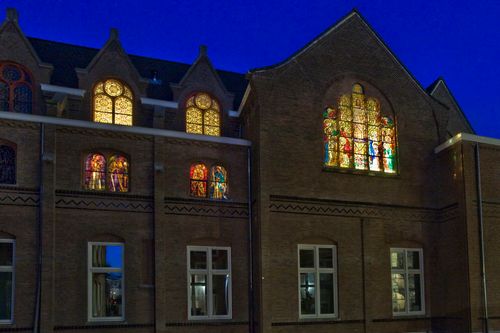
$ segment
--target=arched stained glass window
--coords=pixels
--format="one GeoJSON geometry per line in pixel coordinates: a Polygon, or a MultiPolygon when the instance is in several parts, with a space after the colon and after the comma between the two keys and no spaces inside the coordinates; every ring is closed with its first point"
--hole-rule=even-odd
{"type": "Polygon", "coordinates": [[[197,163],[192,165],[190,169],[190,190],[191,196],[198,197],[207,197],[207,186],[208,170],[205,165],[201,163],[197,163]]]}
{"type": "Polygon", "coordinates": [[[105,157],[101,154],[96,153],[92,153],[87,156],[85,163],[85,189],[92,190],[105,190],[106,184],[106,161],[105,157]]]}
{"type": "Polygon", "coordinates": [[[210,174],[209,197],[213,199],[227,199],[228,186],[227,183],[227,173],[224,167],[216,165],[211,167],[210,174]]]}
{"type": "Polygon", "coordinates": [[[127,159],[123,156],[119,155],[114,155],[109,158],[108,167],[108,187],[109,191],[116,192],[128,192],[128,180],[129,167],[127,159]]]}
{"type": "Polygon", "coordinates": [[[5,145],[0,143],[0,184],[16,184],[16,152],[15,148],[9,145],[5,145]]]}
{"type": "Polygon", "coordinates": [[[133,95],[131,89],[125,84],[115,79],[107,79],[96,84],[93,93],[93,104],[94,122],[132,126],[133,114],[133,95]]]}
{"type": "Polygon", "coordinates": [[[381,116],[381,109],[379,101],[374,98],[365,98],[362,86],[357,83],[353,85],[351,94],[342,95],[339,99],[337,107],[328,106],[323,113],[324,149],[324,166],[329,167],[347,168],[388,173],[396,173],[396,137],[394,121],[391,117],[381,116]]]}
{"type": "Polygon", "coordinates": [[[9,62],[0,63],[0,107],[2,111],[11,111],[25,113],[32,113],[33,88],[33,81],[31,76],[25,68],[17,64],[9,62]]]}
{"type": "Polygon", "coordinates": [[[214,136],[220,136],[220,108],[219,103],[208,94],[203,92],[200,92],[190,97],[186,103],[186,132],[189,133],[202,134],[214,136]]]}

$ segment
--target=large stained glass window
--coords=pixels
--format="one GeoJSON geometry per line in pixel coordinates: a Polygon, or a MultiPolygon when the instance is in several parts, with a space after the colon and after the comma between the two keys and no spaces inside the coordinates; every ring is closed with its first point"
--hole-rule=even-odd
{"type": "Polygon", "coordinates": [[[209,197],[213,199],[227,199],[228,186],[227,185],[227,173],[224,167],[216,165],[211,167],[210,174],[209,197]]]}
{"type": "Polygon", "coordinates": [[[323,114],[324,148],[324,166],[331,167],[371,171],[392,174],[396,173],[396,137],[394,121],[391,117],[381,115],[381,108],[378,99],[365,97],[362,86],[357,83],[353,85],[351,94],[342,95],[339,99],[337,107],[333,106],[326,107],[323,114]]]}
{"type": "Polygon", "coordinates": [[[9,145],[1,144],[0,142],[0,184],[16,184],[16,152],[15,148],[9,145]]]}
{"type": "Polygon", "coordinates": [[[99,153],[91,153],[87,155],[84,164],[84,188],[88,190],[107,190],[113,192],[128,192],[129,188],[129,165],[128,161],[124,156],[115,154],[110,156],[108,159],[103,155],[99,153]]]}
{"type": "Polygon", "coordinates": [[[107,79],[96,84],[93,93],[93,104],[94,122],[132,126],[133,112],[133,95],[131,89],[125,84],[115,79],[107,79]]]}
{"type": "Polygon", "coordinates": [[[192,164],[190,171],[190,190],[191,196],[198,197],[207,197],[207,188],[208,168],[202,163],[192,164]]]}
{"type": "Polygon", "coordinates": [[[108,189],[113,192],[128,192],[128,163],[127,159],[123,156],[119,155],[114,155],[110,157],[108,167],[108,189]]]}
{"type": "Polygon", "coordinates": [[[31,76],[25,68],[17,64],[9,62],[0,63],[0,111],[11,111],[23,113],[32,113],[33,88],[33,81],[31,76]]]}
{"type": "Polygon", "coordinates": [[[106,160],[104,156],[100,154],[96,153],[92,153],[87,156],[85,163],[85,188],[91,190],[105,190],[106,178],[106,160]]]}
{"type": "Polygon", "coordinates": [[[189,133],[202,134],[214,136],[220,136],[220,110],[219,103],[208,94],[203,92],[200,92],[190,97],[186,103],[186,132],[189,133]]]}

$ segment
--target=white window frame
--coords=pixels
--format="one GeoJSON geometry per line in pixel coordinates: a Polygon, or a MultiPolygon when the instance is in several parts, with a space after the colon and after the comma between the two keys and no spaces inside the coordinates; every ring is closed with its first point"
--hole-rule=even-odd
{"type": "Polygon", "coordinates": [[[232,290],[231,257],[231,247],[205,246],[187,246],[187,279],[188,311],[188,320],[201,320],[232,319],[232,290]],[[203,316],[193,316],[191,313],[192,302],[191,277],[194,274],[205,274],[207,277],[207,315],[203,316]],[[213,291],[212,286],[213,282],[211,278],[215,275],[228,275],[228,315],[213,315],[213,291]],[[219,269],[213,269],[212,264],[212,250],[223,250],[227,251],[227,269],[223,270],[219,269]],[[190,253],[193,251],[205,251],[207,260],[206,259],[207,269],[191,269],[190,258],[190,253]]]}
{"type": "Polygon", "coordinates": [[[330,318],[338,318],[339,309],[338,308],[338,281],[337,258],[337,245],[323,245],[303,244],[299,244],[297,248],[298,286],[298,303],[299,319],[330,318]],[[314,273],[315,281],[315,306],[316,314],[302,314],[301,309],[301,273],[314,273]],[[330,314],[321,314],[321,307],[319,277],[321,273],[328,273],[333,274],[333,289],[334,313],[330,314]],[[333,268],[319,268],[319,249],[324,248],[331,249],[333,253],[332,252],[333,268]],[[314,268],[300,268],[300,250],[314,250],[314,268]]]}
{"type": "Polygon", "coordinates": [[[11,300],[11,318],[6,320],[0,320],[0,324],[11,324],[14,322],[14,318],[15,294],[15,273],[16,247],[15,240],[13,239],[0,239],[0,243],[8,243],[12,244],[12,265],[8,266],[0,266],[0,272],[11,272],[12,274],[12,288],[11,293],[12,291],[11,300]]]}
{"type": "Polygon", "coordinates": [[[125,268],[125,244],[120,242],[88,242],[88,259],[87,263],[88,279],[87,298],[88,302],[87,306],[88,312],[88,322],[101,322],[124,321],[125,319],[125,268]],[[122,315],[113,317],[93,317],[92,310],[92,277],[93,273],[107,273],[109,272],[122,272],[122,278],[121,284],[122,290],[121,289],[122,308],[122,315]],[[98,267],[93,267],[92,260],[92,248],[94,245],[103,246],[122,246],[122,268],[98,267]]]}
{"type": "Polygon", "coordinates": [[[391,309],[393,316],[397,317],[402,316],[406,316],[425,315],[425,284],[423,252],[423,248],[390,248],[390,253],[389,253],[391,273],[390,277],[391,285],[391,309]],[[392,296],[392,274],[403,274],[405,278],[405,292],[406,296],[405,303],[406,312],[394,312],[392,296]],[[420,285],[421,311],[410,311],[409,300],[408,293],[409,295],[409,289],[408,278],[409,274],[420,274],[420,285]],[[400,252],[404,253],[405,263],[404,269],[392,268],[392,252],[400,252]],[[418,252],[419,254],[419,269],[408,269],[407,256],[407,251],[418,252]]]}

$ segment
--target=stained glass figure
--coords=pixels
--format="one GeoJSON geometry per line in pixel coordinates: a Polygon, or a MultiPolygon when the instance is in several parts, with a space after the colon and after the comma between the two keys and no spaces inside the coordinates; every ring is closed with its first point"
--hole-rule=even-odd
{"type": "Polygon", "coordinates": [[[16,149],[8,145],[4,145],[0,144],[0,184],[16,184],[16,149]]]}
{"type": "Polygon", "coordinates": [[[105,190],[106,182],[106,160],[104,156],[100,154],[96,153],[92,153],[87,156],[85,163],[85,174],[84,183],[85,189],[92,190],[105,190]]]}
{"type": "Polygon", "coordinates": [[[228,186],[227,183],[227,173],[224,167],[220,166],[221,165],[216,165],[211,168],[210,173],[210,188],[209,197],[213,199],[227,199],[228,186]]]}
{"type": "Polygon", "coordinates": [[[203,92],[199,92],[189,98],[186,103],[186,132],[189,133],[202,134],[214,136],[220,136],[220,108],[218,102],[208,94],[203,92]]]}
{"type": "Polygon", "coordinates": [[[191,196],[198,197],[207,197],[207,186],[208,170],[204,164],[199,163],[197,164],[193,164],[190,169],[190,190],[191,196]]]}
{"type": "Polygon", "coordinates": [[[108,182],[108,190],[112,192],[128,192],[129,182],[128,180],[129,166],[127,159],[121,155],[114,155],[109,158],[107,174],[108,182]]]}
{"type": "Polygon", "coordinates": [[[102,123],[115,124],[128,126],[132,126],[133,120],[133,95],[131,89],[125,84],[115,79],[107,79],[96,84],[93,93],[93,105],[94,121],[102,123]]]}
{"type": "Polygon", "coordinates": [[[332,106],[328,106],[323,113],[324,155],[324,166],[331,167],[350,168],[388,173],[395,173],[396,147],[395,127],[392,117],[381,117],[380,102],[374,98],[366,98],[362,86],[356,83],[352,88],[352,93],[341,95],[338,101],[338,111],[332,106]]]}
{"type": "Polygon", "coordinates": [[[25,113],[32,113],[33,89],[33,81],[31,76],[25,68],[17,64],[9,62],[0,63],[0,111],[11,111],[25,113]]]}

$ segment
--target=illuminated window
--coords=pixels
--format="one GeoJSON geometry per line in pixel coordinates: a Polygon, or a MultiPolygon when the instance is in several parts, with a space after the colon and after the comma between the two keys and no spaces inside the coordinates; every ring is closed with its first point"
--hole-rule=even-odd
{"type": "Polygon", "coordinates": [[[117,320],[119,321],[124,319],[124,290],[123,286],[124,282],[123,270],[124,254],[124,247],[123,243],[88,242],[88,317],[90,321],[104,321],[117,320]]]}
{"type": "Polygon", "coordinates": [[[0,184],[16,184],[16,151],[14,146],[7,144],[2,144],[0,141],[0,184]]]}
{"type": "Polygon", "coordinates": [[[198,197],[207,197],[207,185],[208,171],[205,165],[201,163],[193,164],[190,169],[190,190],[191,196],[198,197]]]}
{"type": "Polygon", "coordinates": [[[0,239],[0,324],[11,324],[13,320],[15,275],[15,239],[0,239]]]}
{"type": "Polygon", "coordinates": [[[299,284],[300,305],[299,318],[306,318],[336,317],[338,312],[337,309],[337,283],[336,246],[330,245],[298,245],[298,252],[299,284]]]}
{"type": "Polygon", "coordinates": [[[119,155],[115,155],[110,157],[109,161],[108,170],[108,189],[113,192],[128,192],[128,163],[127,159],[123,156],[119,155]]]}
{"type": "Polygon", "coordinates": [[[133,110],[133,95],[130,88],[125,84],[115,79],[107,79],[96,84],[93,91],[93,106],[94,122],[132,126],[133,110]]]}
{"type": "Polygon", "coordinates": [[[220,136],[220,110],[219,103],[209,95],[206,93],[200,92],[190,97],[186,103],[186,132],[189,133],[202,134],[214,136],[220,136]]]}
{"type": "Polygon", "coordinates": [[[187,250],[188,256],[188,319],[230,319],[232,315],[231,278],[231,252],[229,247],[210,247],[188,246],[187,250]]]}
{"type": "Polygon", "coordinates": [[[423,253],[422,249],[413,249],[391,248],[390,253],[391,271],[392,306],[394,315],[407,315],[424,314],[424,304],[423,261],[423,253]]]}
{"type": "Polygon", "coordinates": [[[85,188],[91,190],[104,190],[106,182],[106,160],[104,156],[96,153],[92,153],[87,156],[85,163],[85,188]]]}
{"type": "Polygon", "coordinates": [[[210,174],[209,197],[213,199],[227,199],[228,186],[227,183],[227,173],[224,167],[218,165],[211,167],[210,174]]]}
{"type": "Polygon", "coordinates": [[[32,113],[33,88],[33,81],[31,76],[26,69],[17,64],[9,62],[0,63],[0,109],[3,111],[11,111],[23,113],[32,113]]]}
{"type": "Polygon", "coordinates": [[[129,164],[127,159],[121,155],[111,155],[108,159],[103,155],[99,153],[91,153],[85,158],[84,184],[84,188],[88,190],[106,190],[113,192],[128,192],[129,188],[129,164]]]}
{"type": "Polygon", "coordinates": [[[394,121],[391,117],[381,116],[380,102],[374,98],[366,98],[361,85],[354,83],[351,94],[342,95],[339,99],[337,107],[328,106],[323,113],[324,149],[324,166],[331,167],[372,171],[391,174],[396,173],[396,138],[394,121]]]}

